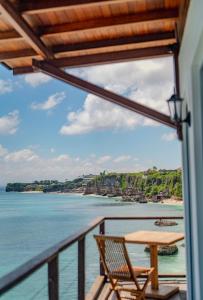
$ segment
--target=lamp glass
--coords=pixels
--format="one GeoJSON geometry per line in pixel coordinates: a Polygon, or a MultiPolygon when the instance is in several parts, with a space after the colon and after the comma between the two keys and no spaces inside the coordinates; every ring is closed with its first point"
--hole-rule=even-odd
{"type": "Polygon", "coordinates": [[[168,104],[170,115],[172,121],[176,121],[176,109],[173,96],[167,101],[168,103],[168,104]]]}
{"type": "Polygon", "coordinates": [[[168,103],[169,109],[171,120],[176,122],[180,122],[182,117],[182,98],[178,97],[176,96],[178,95],[172,95],[170,99],[168,99],[168,103]]]}
{"type": "Polygon", "coordinates": [[[176,107],[177,119],[178,121],[182,121],[182,98],[178,97],[176,99],[176,104],[175,102],[176,107]]]}

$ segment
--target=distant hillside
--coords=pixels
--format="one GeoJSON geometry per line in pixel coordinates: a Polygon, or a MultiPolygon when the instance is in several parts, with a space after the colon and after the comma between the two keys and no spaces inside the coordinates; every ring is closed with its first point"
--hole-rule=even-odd
{"type": "Polygon", "coordinates": [[[6,192],[29,192],[33,191],[44,192],[44,193],[49,192],[83,192],[84,190],[84,186],[86,186],[87,182],[93,178],[93,175],[86,175],[88,176],[83,176],[79,178],[77,178],[71,181],[60,182],[56,180],[47,180],[35,181],[31,183],[8,183],[6,187],[6,192]]]}

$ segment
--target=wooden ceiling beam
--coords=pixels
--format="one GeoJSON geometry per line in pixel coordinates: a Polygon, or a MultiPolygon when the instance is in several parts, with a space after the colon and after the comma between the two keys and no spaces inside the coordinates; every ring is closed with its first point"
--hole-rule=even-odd
{"type": "Polygon", "coordinates": [[[23,50],[14,51],[0,52],[0,62],[7,61],[7,60],[11,60],[24,57],[32,57],[37,56],[36,52],[32,49],[21,49],[23,50]]]}
{"type": "MultiPolygon", "coordinates": [[[[82,50],[87,50],[105,48],[114,46],[114,47],[123,45],[136,44],[150,42],[167,40],[167,41],[171,39],[174,43],[175,41],[175,33],[173,32],[161,32],[163,33],[159,33],[148,35],[143,35],[130,37],[126,37],[115,39],[102,40],[98,41],[90,42],[86,42],[73,44],[61,45],[57,45],[53,47],[52,46],[52,51],[54,54],[58,54],[67,52],[71,51],[72,52],[82,50]]],[[[20,49],[22,50],[14,51],[0,52],[0,61],[13,60],[14,60],[21,57],[33,57],[37,55],[35,51],[32,49],[20,49]]]]}
{"type": "MultiPolygon", "coordinates": [[[[100,53],[96,54],[79,56],[63,58],[54,59],[50,61],[54,66],[62,68],[74,68],[92,66],[102,64],[108,64],[135,60],[142,59],[146,59],[163,56],[167,56],[172,55],[173,51],[171,47],[167,46],[159,46],[155,47],[129,50],[121,51],[106,53],[100,53]]],[[[18,67],[13,69],[14,75],[18,75],[23,74],[30,73],[34,72],[32,66],[26,66],[24,67],[18,67]]]]}
{"type": "Polygon", "coordinates": [[[3,62],[0,62],[1,65],[8,70],[11,71],[12,69],[10,66],[3,62]]]}
{"type": "Polygon", "coordinates": [[[124,15],[105,18],[91,19],[91,20],[72,23],[61,24],[49,26],[42,26],[37,28],[38,35],[43,37],[58,34],[74,32],[82,30],[82,31],[87,30],[92,30],[110,27],[117,26],[142,23],[169,20],[176,20],[178,16],[178,9],[165,9],[163,10],[156,10],[139,13],[128,15],[124,15]]]}
{"type": "Polygon", "coordinates": [[[29,65],[29,66],[14,67],[13,70],[13,75],[18,75],[29,74],[34,72],[33,67],[29,65]]]}
{"type": "Polygon", "coordinates": [[[0,42],[4,42],[3,43],[9,40],[13,40],[12,41],[23,39],[18,32],[17,32],[13,30],[9,31],[0,32],[0,42]]]}
{"type": "Polygon", "coordinates": [[[53,58],[53,55],[50,50],[48,50],[41,40],[32,30],[29,26],[21,16],[22,15],[18,14],[16,10],[10,2],[11,1],[5,0],[0,0],[0,11],[2,14],[6,19],[12,26],[27,42],[37,53],[46,58],[53,58]]]}
{"type": "Polygon", "coordinates": [[[69,74],[62,70],[50,64],[50,63],[33,60],[33,67],[39,71],[43,72],[43,73],[53,77],[54,78],[64,82],[82,90],[88,93],[90,93],[102,98],[110,102],[118,105],[135,112],[143,116],[173,128],[176,128],[175,124],[171,121],[169,116],[166,115],[155,110],[138,103],[127,98],[116,94],[103,88],[91,83],[77,77],[69,74]]]}
{"type": "Polygon", "coordinates": [[[102,40],[86,42],[71,44],[65,44],[53,46],[52,49],[53,53],[57,54],[58,53],[62,53],[75,51],[84,50],[96,49],[115,46],[119,46],[126,45],[143,43],[150,42],[155,42],[167,40],[173,40],[174,43],[175,41],[175,35],[174,31],[171,31],[167,32],[162,32],[144,35],[133,36],[129,37],[123,37],[111,39],[102,40]]]}
{"type": "Polygon", "coordinates": [[[179,11],[179,19],[177,23],[178,27],[177,25],[177,31],[179,42],[181,42],[183,36],[186,20],[189,6],[190,2],[190,0],[182,0],[180,4],[179,11]]]}
{"type": "Polygon", "coordinates": [[[144,48],[128,50],[120,51],[115,51],[111,52],[94,54],[90,55],[76,56],[72,57],[60,58],[51,60],[52,64],[60,68],[67,67],[69,68],[90,66],[94,65],[110,63],[126,61],[140,59],[153,58],[158,56],[171,55],[172,51],[170,47],[168,46],[158,46],[156,47],[144,48]]]}
{"type": "MultiPolygon", "coordinates": [[[[21,13],[32,14],[36,14],[54,11],[56,11],[73,8],[84,6],[90,6],[106,4],[119,3],[126,2],[123,0],[62,0],[58,1],[52,0],[41,1],[27,0],[22,0],[18,3],[17,7],[18,9],[21,13]]],[[[130,1],[136,1],[134,0],[127,0],[130,1]]]]}

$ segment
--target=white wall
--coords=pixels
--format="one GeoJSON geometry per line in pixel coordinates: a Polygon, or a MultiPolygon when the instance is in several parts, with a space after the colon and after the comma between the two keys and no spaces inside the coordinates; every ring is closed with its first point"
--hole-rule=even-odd
{"type": "Polygon", "coordinates": [[[191,127],[184,126],[184,137],[182,149],[183,155],[184,185],[185,215],[186,229],[186,240],[188,283],[188,300],[203,300],[203,70],[202,73],[202,80],[200,76],[203,63],[203,0],[191,0],[185,29],[179,57],[180,73],[180,83],[181,95],[184,99],[189,111],[191,112],[191,127]]]}

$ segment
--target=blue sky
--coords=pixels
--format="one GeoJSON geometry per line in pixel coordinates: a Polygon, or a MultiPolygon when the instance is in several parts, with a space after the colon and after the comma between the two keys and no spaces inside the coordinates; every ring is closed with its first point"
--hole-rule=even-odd
{"type": "MultiPolygon", "coordinates": [[[[37,179],[70,179],[83,174],[92,173],[98,173],[103,170],[112,171],[130,171],[143,170],[155,166],[159,168],[176,168],[181,166],[180,145],[173,130],[112,104],[41,74],[35,74],[13,77],[12,73],[0,66],[0,99],[1,103],[0,120],[0,185],[13,181],[31,181],[37,179]]],[[[78,76],[151,107],[168,114],[167,104],[165,100],[170,96],[173,90],[173,75],[172,62],[170,58],[166,58],[86,68],[70,71],[78,76]]]]}

